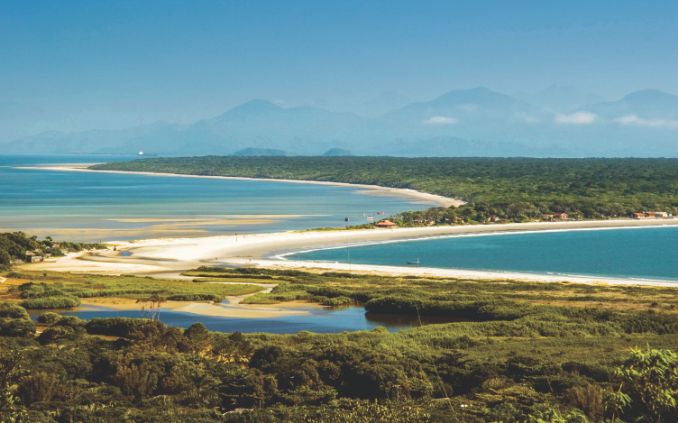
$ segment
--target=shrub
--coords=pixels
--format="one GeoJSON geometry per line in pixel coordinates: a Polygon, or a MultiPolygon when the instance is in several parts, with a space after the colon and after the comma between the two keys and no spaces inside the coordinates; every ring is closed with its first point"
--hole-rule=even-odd
{"type": "Polygon", "coordinates": [[[56,323],[56,322],[63,317],[59,314],[54,312],[44,312],[38,316],[37,321],[38,323],[50,325],[56,323]]]}
{"type": "Polygon", "coordinates": [[[85,325],[85,321],[75,316],[61,316],[61,317],[55,324],[55,326],[80,327],[85,325]]]}
{"type": "Polygon", "coordinates": [[[124,337],[138,339],[160,335],[165,330],[166,326],[161,322],[148,319],[132,318],[98,318],[93,319],[86,323],[85,327],[88,333],[93,334],[124,337]]]}
{"type": "Polygon", "coordinates": [[[438,316],[475,321],[508,320],[512,320],[526,315],[530,310],[526,306],[518,307],[509,302],[463,301],[442,301],[426,299],[422,300],[406,296],[387,296],[372,299],[366,303],[365,308],[367,312],[419,315],[424,316],[438,316]]]}
{"type": "Polygon", "coordinates": [[[52,285],[41,283],[28,282],[18,286],[19,296],[22,298],[31,298],[44,297],[65,295],[65,293],[52,285]]]}
{"type": "Polygon", "coordinates": [[[176,295],[171,295],[167,297],[168,300],[179,301],[205,301],[220,302],[224,299],[221,296],[213,294],[174,294],[176,295]]]}
{"type": "Polygon", "coordinates": [[[68,340],[76,340],[86,332],[82,327],[64,326],[56,326],[56,325],[46,329],[46,330],[42,332],[38,338],[38,341],[42,344],[46,344],[68,340]]]}
{"type": "Polygon", "coordinates": [[[69,308],[73,308],[79,306],[80,302],[79,298],[62,294],[61,296],[54,296],[31,298],[25,300],[21,302],[22,306],[28,309],[48,309],[69,308]]]}
{"type": "Polygon", "coordinates": [[[31,320],[27,319],[0,318],[0,335],[4,336],[23,337],[32,336],[35,332],[35,324],[31,320]]]}
{"type": "Polygon", "coordinates": [[[338,296],[340,297],[329,298],[325,298],[325,299],[321,301],[321,305],[334,307],[343,306],[349,305],[353,303],[353,300],[351,298],[344,296],[338,296]]]}
{"type": "Polygon", "coordinates": [[[36,402],[47,402],[51,400],[59,390],[59,385],[57,377],[51,373],[40,371],[33,372],[22,380],[19,387],[19,393],[24,403],[29,404],[36,402]]]}
{"type": "Polygon", "coordinates": [[[0,317],[14,318],[21,319],[29,319],[29,316],[26,310],[22,307],[16,304],[12,303],[0,303],[0,317]]]}

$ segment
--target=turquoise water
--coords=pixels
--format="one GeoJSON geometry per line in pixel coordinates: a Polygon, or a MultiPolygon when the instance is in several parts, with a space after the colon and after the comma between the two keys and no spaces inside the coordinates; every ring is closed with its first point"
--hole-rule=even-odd
{"type": "Polygon", "coordinates": [[[405,266],[418,260],[421,267],[431,267],[502,271],[515,271],[531,273],[550,273],[570,275],[584,275],[631,278],[678,280],[678,227],[665,227],[661,228],[646,228],[510,234],[445,238],[382,244],[347,248],[321,250],[291,255],[292,259],[348,262],[366,264],[405,266]]]}
{"type": "Polygon", "coordinates": [[[71,240],[110,240],[144,238],[164,236],[197,236],[221,233],[266,232],[285,230],[343,226],[345,217],[349,217],[352,224],[365,223],[367,215],[382,211],[387,215],[406,210],[427,208],[433,204],[390,195],[367,195],[355,188],[261,181],[246,181],[92,173],[18,169],[14,166],[59,163],[87,163],[126,159],[107,156],[72,156],[58,157],[0,156],[0,231],[21,230],[33,234],[71,240]]]}

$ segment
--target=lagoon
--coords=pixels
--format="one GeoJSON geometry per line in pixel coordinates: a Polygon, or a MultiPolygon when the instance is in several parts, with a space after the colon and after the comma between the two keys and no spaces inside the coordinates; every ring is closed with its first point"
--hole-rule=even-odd
{"type": "MultiPolygon", "coordinates": [[[[302,331],[309,331],[319,333],[334,333],[346,331],[369,330],[382,327],[390,331],[395,331],[424,324],[452,322],[451,318],[422,318],[420,322],[415,316],[406,316],[366,313],[364,308],[359,306],[336,308],[321,308],[311,307],[298,309],[309,313],[300,315],[284,315],[272,318],[246,318],[214,317],[191,313],[174,311],[170,309],[161,308],[158,314],[159,320],[168,325],[186,328],[195,323],[203,323],[209,330],[229,333],[237,331],[244,333],[262,332],[284,334],[302,331]]],[[[140,310],[116,310],[104,307],[97,307],[89,306],[85,309],[75,311],[53,310],[63,315],[74,316],[87,320],[95,318],[127,317],[134,318],[149,317],[140,310]]],[[[36,318],[41,312],[32,314],[36,318]]]]}

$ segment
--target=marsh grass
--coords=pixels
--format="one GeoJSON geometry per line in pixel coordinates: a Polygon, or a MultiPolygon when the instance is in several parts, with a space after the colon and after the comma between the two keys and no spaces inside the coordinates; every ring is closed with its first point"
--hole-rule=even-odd
{"type": "Polygon", "coordinates": [[[116,297],[138,299],[148,298],[151,294],[167,299],[182,301],[221,301],[227,296],[237,296],[255,293],[261,291],[263,287],[241,283],[198,283],[189,281],[153,279],[149,277],[84,275],[78,274],[49,272],[45,274],[36,272],[21,272],[20,276],[15,276],[16,282],[23,285],[10,287],[10,292],[24,299],[63,296],[82,298],[105,297],[116,297]]]}

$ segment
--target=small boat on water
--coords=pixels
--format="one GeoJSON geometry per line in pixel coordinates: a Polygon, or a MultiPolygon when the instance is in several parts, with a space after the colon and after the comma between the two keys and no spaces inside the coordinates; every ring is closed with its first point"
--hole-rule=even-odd
{"type": "Polygon", "coordinates": [[[420,264],[420,259],[418,258],[417,257],[416,261],[408,261],[407,263],[408,265],[419,266],[420,264]]]}

